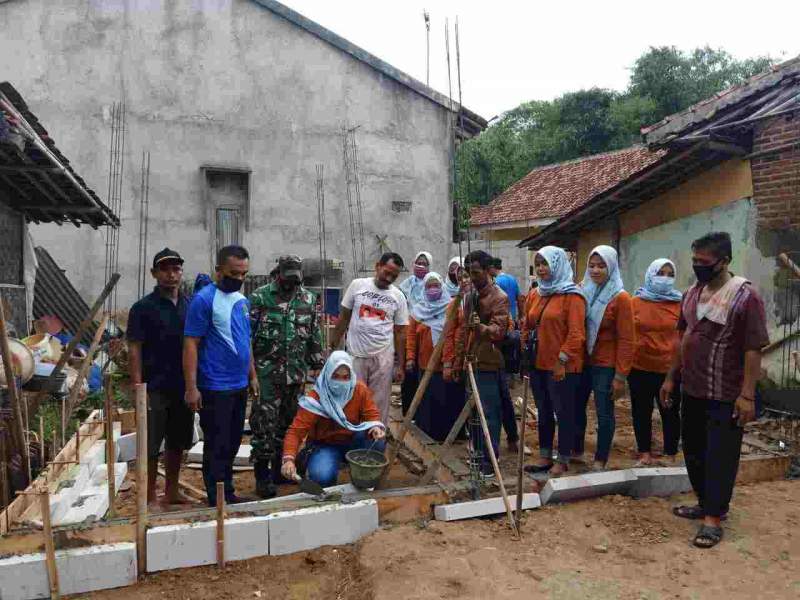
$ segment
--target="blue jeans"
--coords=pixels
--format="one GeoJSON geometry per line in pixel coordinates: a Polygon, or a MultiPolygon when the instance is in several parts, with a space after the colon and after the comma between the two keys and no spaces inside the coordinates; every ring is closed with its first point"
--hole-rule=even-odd
{"type": "Polygon", "coordinates": [[[557,461],[566,465],[572,453],[572,447],[575,437],[575,399],[581,377],[580,373],[568,373],[563,381],[555,381],[552,376],[552,372],[536,369],[531,372],[530,384],[538,412],[537,424],[541,457],[551,459],[556,425],[554,413],[558,420],[558,452],[557,461]]]}
{"type": "Polygon", "coordinates": [[[216,483],[220,481],[224,482],[226,501],[231,501],[235,494],[233,479],[233,463],[238,452],[244,427],[245,411],[248,389],[244,388],[240,390],[220,391],[201,390],[202,404],[200,411],[200,424],[203,431],[203,449],[202,470],[209,506],[216,506],[216,483]]]}
{"type": "MultiPolygon", "coordinates": [[[[482,405],[484,411],[495,456],[499,459],[500,437],[502,420],[501,381],[502,372],[498,371],[475,371],[475,378],[482,405]]],[[[475,437],[474,441],[475,449],[483,454],[483,460],[482,469],[484,473],[492,473],[493,469],[488,453],[485,448],[484,436],[482,430],[474,432],[475,437]]]]}
{"type": "Polygon", "coordinates": [[[339,467],[345,459],[345,454],[349,451],[355,449],[362,449],[372,447],[374,451],[383,452],[385,448],[385,440],[374,442],[367,436],[367,432],[355,432],[350,444],[332,444],[312,443],[308,453],[306,468],[306,477],[325,487],[331,486],[337,483],[339,467]]]}
{"type": "Polygon", "coordinates": [[[584,453],[584,444],[587,421],[586,412],[589,396],[593,391],[597,418],[597,444],[595,456],[595,461],[604,463],[608,461],[615,431],[615,418],[612,385],[615,374],[615,368],[609,367],[587,366],[583,371],[576,400],[576,430],[575,443],[573,449],[576,455],[584,453]]]}

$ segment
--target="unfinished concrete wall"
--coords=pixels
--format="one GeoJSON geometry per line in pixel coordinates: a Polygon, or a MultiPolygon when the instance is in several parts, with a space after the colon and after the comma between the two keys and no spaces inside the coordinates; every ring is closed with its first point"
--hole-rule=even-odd
{"type": "MultiPolygon", "coordinates": [[[[451,255],[448,191],[448,117],[443,108],[250,0],[196,0],[192,2],[164,2],[148,0],[21,0],[0,5],[0,71],[17,88],[89,185],[106,199],[111,103],[124,100],[127,110],[120,260],[119,306],[130,304],[136,291],[141,151],[151,151],[149,256],[167,244],[187,257],[186,277],[211,268],[215,230],[209,218],[201,166],[211,164],[250,170],[248,226],[240,241],[251,250],[253,273],[267,273],[280,253],[291,252],[307,257],[318,256],[315,164],[324,164],[329,258],[344,259],[347,278],[352,277],[351,240],[345,192],[342,126],[356,127],[367,262],[371,264],[379,251],[375,236],[386,236],[387,246],[407,257],[423,246],[443,262],[451,255]]],[[[85,298],[93,298],[102,287],[104,232],[41,225],[31,229],[35,239],[52,253],[85,298]]]]}

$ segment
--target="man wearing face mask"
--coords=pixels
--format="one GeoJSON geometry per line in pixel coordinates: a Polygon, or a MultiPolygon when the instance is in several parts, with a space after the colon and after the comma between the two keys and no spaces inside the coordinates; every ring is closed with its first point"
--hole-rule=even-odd
{"type": "Polygon", "coordinates": [[[755,419],[754,399],[761,366],[761,349],[769,343],[763,302],[749,281],[728,271],[732,256],[731,238],[727,232],[706,234],[692,244],[693,268],[698,282],[684,294],[677,328],[680,337],[671,368],[660,391],[660,403],[669,407],[678,377],[682,387],[682,428],[684,456],[689,477],[698,501],[696,506],[676,506],[672,513],[682,518],[702,520],[702,524],[694,538],[694,546],[711,549],[723,538],[721,522],[727,514],[738,470],[744,424],[755,419]]]}
{"type": "Polygon", "coordinates": [[[216,483],[222,481],[225,486],[225,502],[231,504],[243,501],[235,494],[233,483],[233,462],[239,449],[244,423],[248,389],[255,398],[259,396],[259,384],[251,352],[249,303],[240,291],[249,270],[249,253],[242,246],[226,246],[218,251],[214,283],[207,285],[194,295],[188,308],[184,330],[183,365],[185,384],[185,401],[189,409],[200,412],[200,424],[203,431],[203,474],[209,506],[216,506],[216,483]]]}
{"type": "Polygon", "coordinates": [[[257,289],[250,297],[254,358],[262,395],[251,404],[250,425],[253,433],[251,459],[254,464],[257,494],[264,499],[276,495],[276,484],[281,482],[280,470],[284,437],[296,414],[298,399],[302,394],[307,373],[315,377],[324,364],[322,342],[316,306],[317,295],[302,286],[302,261],[297,255],[284,255],[279,258],[274,281],[257,289]]]}

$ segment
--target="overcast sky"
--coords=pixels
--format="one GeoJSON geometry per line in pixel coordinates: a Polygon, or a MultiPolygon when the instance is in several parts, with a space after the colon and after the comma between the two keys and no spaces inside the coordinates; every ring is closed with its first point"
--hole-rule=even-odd
{"type": "MultiPolygon", "coordinates": [[[[529,0],[331,0],[282,0],[285,4],[423,82],[426,78],[424,8],[431,14],[431,86],[447,94],[447,75],[444,35],[446,17],[450,19],[451,31],[457,15],[459,19],[463,104],[488,119],[529,99],[550,99],[568,91],[595,86],[621,90],[626,87],[631,64],[648,46],[674,45],[685,50],[705,45],[724,48],[738,58],[765,55],[786,59],[800,54],[800,3],[796,0],[762,0],[737,6],[728,0],[673,0],[667,4],[640,1],[529,0]]],[[[451,32],[454,90],[456,94],[454,37],[451,32]]]]}

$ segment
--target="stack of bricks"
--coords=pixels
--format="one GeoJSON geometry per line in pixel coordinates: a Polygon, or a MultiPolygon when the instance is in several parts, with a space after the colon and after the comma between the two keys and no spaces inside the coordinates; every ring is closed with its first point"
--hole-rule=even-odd
{"type": "Polygon", "coordinates": [[[757,209],[759,226],[775,230],[800,228],[800,117],[788,118],[780,116],[765,121],[754,128],[753,147],[753,156],[751,161],[754,195],[753,199],[757,209]]]}

